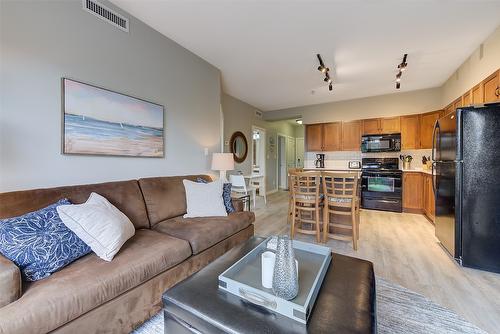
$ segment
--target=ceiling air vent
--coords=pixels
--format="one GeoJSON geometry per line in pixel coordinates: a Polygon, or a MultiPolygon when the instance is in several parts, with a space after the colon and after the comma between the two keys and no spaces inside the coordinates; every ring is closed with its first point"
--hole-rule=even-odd
{"type": "Polygon", "coordinates": [[[95,1],[89,0],[82,0],[83,5],[83,9],[92,14],[105,21],[126,32],[130,31],[129,30],[129,20],[121,15],[112,10],[105,6],[95,1]]]}

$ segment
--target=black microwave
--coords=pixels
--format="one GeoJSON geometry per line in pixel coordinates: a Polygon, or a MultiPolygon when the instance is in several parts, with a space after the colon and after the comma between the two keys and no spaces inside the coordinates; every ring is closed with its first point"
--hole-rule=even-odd
{"type": "Polygon", "coordinates": [[[365,153],[374,152],[397,152],[401,150],[401,133],[396,134],[376,135],[366,135],[362,136],[361,145],[361,152],[365,153]]]}

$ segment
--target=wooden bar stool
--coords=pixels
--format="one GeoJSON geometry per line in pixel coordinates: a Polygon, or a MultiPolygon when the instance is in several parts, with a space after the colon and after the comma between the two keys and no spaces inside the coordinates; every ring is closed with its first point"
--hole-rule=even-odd
{"type": "Polygon", "coordinates": [[[324,195],[323,222],[323,241],[326,242],[328,238],[340,240],[352,240],[354,250],[357,250],[359,235],[359,199],[357,195],[358,179],[357,174],[347,173],[329,173],[325,172],[322,179],[324,195]],[[336,230],[341,231],[350,230],[352,235],[346,235],[341,233],[337,233],[336,230]],[[342,222],[342,217],[350,217],[350,223],[342,222]]]}
{"type": "Polygon", "coordinates": [[[293,183],[291,188],[292,192],[292,221],[290,233],[292,240],[294,237],[296,232],[305,234],[316,235],[317,242],[321,243],[321,231],[320,210],[320,206],[322,203],[320,192],[321,174],[320,172],[300,172],[293,175],[293,183]],[[309,229],[305,228],[304,224],[306,224],[310,227],[309,229]]]}

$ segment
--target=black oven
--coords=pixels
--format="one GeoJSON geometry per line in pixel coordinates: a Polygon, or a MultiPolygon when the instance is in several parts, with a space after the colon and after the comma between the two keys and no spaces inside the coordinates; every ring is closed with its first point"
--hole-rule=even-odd
{"type": "Polygon", "coordinates": [[[396,134],[380,135],[366,135],[362,136],[361,145],[361,150],[363,153],[376,152],[395,152],[401,150],[401,133],[396,134]]]}
{"type": "Polygon", "coordinates": [[[398,162],[397,158],[376,159],[366,157],[363,161],[363,167],[361,183],[361,195],[362,199],[361,206],[367,209],[373,209],[389,211],[402,212],[402,171],[398,169],[398,162]]]}

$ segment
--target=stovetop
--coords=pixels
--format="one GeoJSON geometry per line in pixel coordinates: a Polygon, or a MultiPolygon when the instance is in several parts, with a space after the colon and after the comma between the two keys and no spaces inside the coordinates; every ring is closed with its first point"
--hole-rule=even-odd
{"type": "Polygon", "coordinates": [[[362,170],[365,171],[370,171],[374,170],[379,171],[399,171],[399,162],[398,158],[363,158],[362,161],[362,170]]]}

